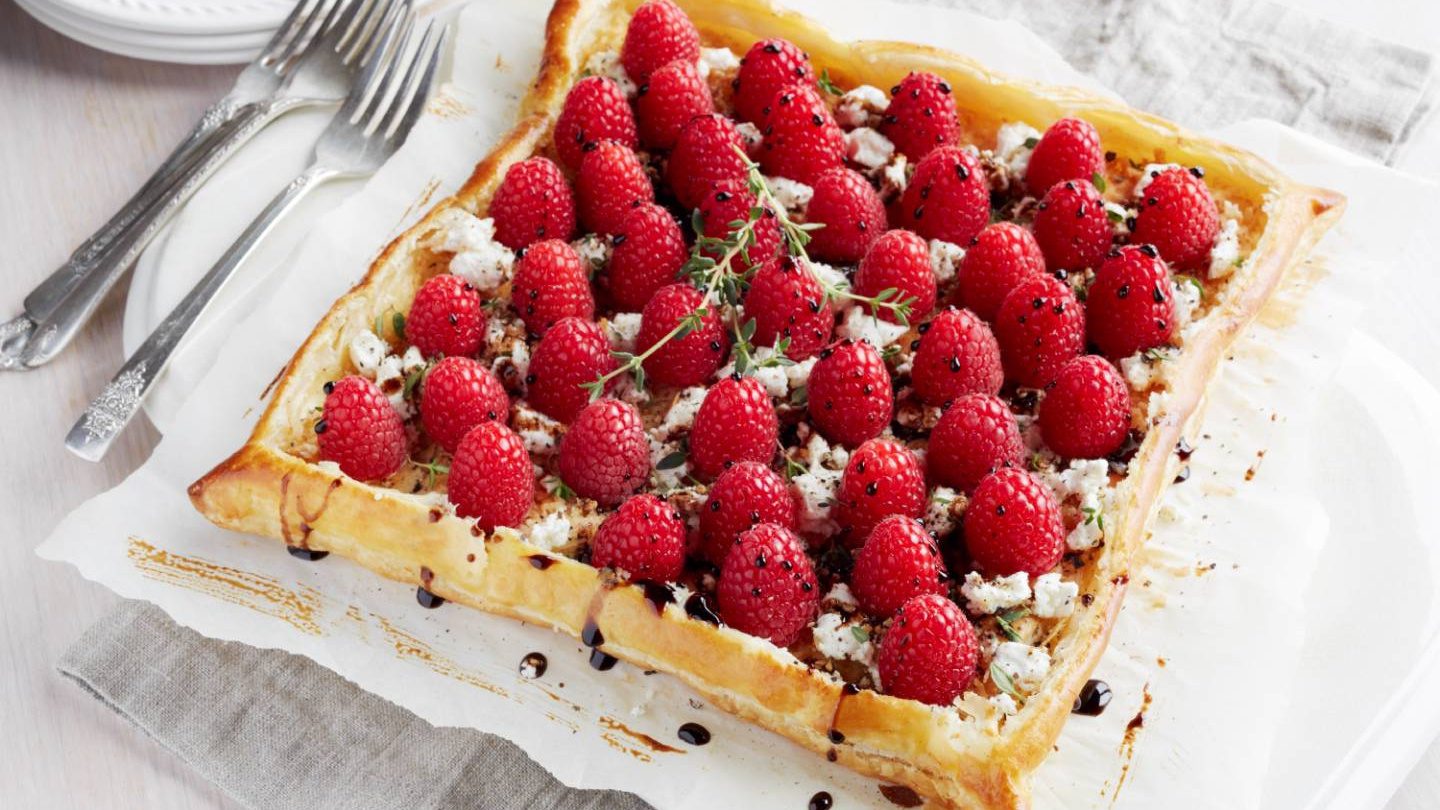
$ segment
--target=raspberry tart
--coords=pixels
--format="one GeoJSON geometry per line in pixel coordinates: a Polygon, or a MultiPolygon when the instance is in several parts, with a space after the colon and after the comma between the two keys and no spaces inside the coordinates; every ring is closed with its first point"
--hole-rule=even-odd
{"type": "Polygon", "coordinates": [[[557,0],[549,18],[542,65],[513,129],[460,189],[389,246],[293,357],[249,442],[189,489],[194,506],[220,526],[276,538],[309,559],[331,551],[416,588],[424,606],[447,600],[556,629],[590,645],[598,668],[621,660],[676,676],[717,705],[844,765],[950,807],[1026,807],[1029,777],[1052,749],[1106,644],[1152,511],[1187,456],[1205,392],[1226,348],[1342,209],[1338,194],[1294,184],[1258,158],[1085,92],[1007,80],[956,54],[898,43],[837,42],[818,24],[759,0],[557,0]]]}

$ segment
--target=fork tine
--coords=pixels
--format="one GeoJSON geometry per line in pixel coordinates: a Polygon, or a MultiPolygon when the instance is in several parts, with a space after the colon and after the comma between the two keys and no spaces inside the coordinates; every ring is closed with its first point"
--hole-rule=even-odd
{"type": "Polygon", "coordinates": [[[312,13],[308,16],[304,27],[287,45],[283,53],[279,58],[293,68],[293,61],[308,52],[317,41],[323,30],[323,25],[339,0],[317,0],[317,4],[312,13]]]}
{"type": "Polygon", "coordinates": [[[357,16],[373,0],[339,0],[336,12],[327,23],[324,36],[324,46],[338,53],[342,48],[342,43],[352,32],[357,16]]]}
{"type": "Polygon", "coordinates": [[[405,17],[396,35],[393,47],[387,57],[384,72],[374,81],[374,89],[352,120],[356,122],[359,129],[367,134],[373,130],[373,124],[382,114],[398,89],[398,81],[405,68],[407,55],[410,49],[413,31],[415,27],[415,18],[413,14],[405,17]]]}
{"type": "Polygon", "coordinates": [[[353,122],[359,120],[363,111],[378,99],[383,99],[388,89],[388,79],[403,50],[413,19],[412,13],[390,19],[384,27],[375,57],[364,66],[337,114],[336,118],[353,122]]]}
{"type": "Polygon", "coordinates": [[[447,28],[438,27],[433,21],[427,25],[420,43],[413,54],[404,80],[377,131],[387,137],[399,134],[402,139],[409,130],[427,102],[431,83],[438,65],[438,57],[445,41],[447,28]]]}
{"type": "Polygon", "coordinates": [[[267,61],[280,60],[288,47],[312,22],[324,0],[300,0],[277,29],[271,39],[262,51],[262,59],[267,61]]]}
{"type": "Polygon", "coordinates": [[[376,46],[387,22],[399,14],[408,12],[410,8],[410,0],[380,0],[372,6],[371,13],[367,16],[365,27],[358,31],[347,52],[343,54],[343,61],[347,64],[353,63],[358,59],[361,64],[373,57],[376,46]]]}

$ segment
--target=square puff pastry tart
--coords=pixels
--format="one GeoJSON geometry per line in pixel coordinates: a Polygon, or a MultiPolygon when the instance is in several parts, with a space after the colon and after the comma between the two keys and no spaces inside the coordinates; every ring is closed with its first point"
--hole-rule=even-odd
{"type": "Polygon", "coordinates": [[[1125,593],[1129,568],[1161,493],[1178,469],[1177,447],[1198,424],[1207,388],[1227,347],[1339,214],[1344,201],[1335,193],[1295,184],[1259,158],[1083,91],[1010,80],[952,52],[900,42],[838,42],[815,22],[761,0],[677,0],[699,31],[703,46],[744,53],[756,40],[781,36],[808,53],[817,73],[842,87],[891,86],[912,71],[929,71],[948,81],[957,102],[962,141],[983,149],[994,145],[1003,125],[1021,122],[1042,128],[1065,116],[1093,123],[1107,151],[1112,199],[1141,180],[1141,165],[1175,163],[1198,167],[1229,221],[1243,259],[1201,281],[1203,300],[1160,374],[1129,375],[1143,438],[1108,483],[1102,503],[1104,545],[1067,557],[1063,576],[1079,588],[1073,611],[1034,630],[1026,640],[1044,648],[1052,662],[1041,683],[1011,712],[994,712],[996,688],[981,676],[956,706],[937,707],[863,688],[772,643],[692,615],[683,604],[647,598],[646,590],[576,558],[603,515],[592,503],[567,501],[543,490],[525,526],[485,533],[426,491],[421,470],[380,486],[358,481],[319,461],[314,426],[324,383],[357,371],[351,346],[380,319],[406,310],[421,284],[446,269],[450,256],[435,245],[457,209],[481,216],[509,166],[544,151],[568,90],[598,57],[619,50],[635,0],[557,0],[547,22],[542,62],[512,129],[460,189],[382,251],[361,283],[336,302],[283,371],[270,402],[248,442],[189,489],[194,506],[220,527],[281,539],[293,547],[341,554],[389,578],[418,585],[431,595],[592,640],[601,629],[604,653],[678,677],[716,705],[858,771],[906,787],[946,807],[1007,808],[1028,806],[1028,776],[1044,761],[1104,649],[1125,593]],[[535,540],[536,515],[563,514],[572,536],[535,540]]]}

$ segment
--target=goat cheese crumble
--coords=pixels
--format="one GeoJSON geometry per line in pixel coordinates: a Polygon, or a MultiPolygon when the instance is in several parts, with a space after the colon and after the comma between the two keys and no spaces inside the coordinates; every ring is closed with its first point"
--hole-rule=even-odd
{"type": "Polygon", "coordinates": [[[1058,573],[1051,572],[1040,576],[1034,581],[1034,615],[1043,618],[1061,618],[1071,615],[1074,609],[1074,603],[1079,591],[1078,583],[1064,581],[1058,573]]]}
{"type": "Polygon", "coordinates": [[[1008,576],[987,580],[980,574],[972,571],[966,574],[964,582],[961,587],[962,595],[966,598],[969,609],[974,613],[988,615],[1020,604],[1032,597],[1028,574],[1022,571],[1008,576]]]}
{"type": "Polygon", "coordinates": [[[938,283],[943,284],[948,282],[955,278],[960,264],[966,252],[964,248],[953,243],[937,239],[931,239],[928,244],[931,266],[938,283]]]}
{"type": "Polygon", "coordinates": [[[828,658],[835,660],[852,660],[870,666],[874,664],[875,646],[868,636],[868,631],[857,633],[855,629],[859,625],[849,621],[839,613],[828,612],[821,615],[816,622],[812,634],[816,650],[828,658]]]}
{"type": "Polygon", "coordinates": [[[999,644],[994,653],[993,662],[1011,678],[1017,688],[1028,693],[1035,692],[1048,674],[1052,662],[1046,650],[1019,642],[1006,641],[999,644]]]}
{"type": "Polygon", "coordinates": [[[869,314],[860,305],[847,308],[844,319],[835,330],[840,337],[856,341],[866,341],[877,349],[882,349],[898,340],[908,332],[908,327],[898,324],[894,324],[869,314]]]}
{"type": "Polygon", "coordinates": [[[800,496],[799,526],[803,531],[825,535],[833,534],[838,528],[830,517],[836,493],[850,454],[840,445],[832,446],[817,432],[812,434],[806,445],[808,464],[807,471],[793,478],[792,482],[800,496]]]}
{"type": "Polygon", "coordinates": [[[803,211],[813,197],[814,191],[812,187],[803,183],[787,178],[766,176],[764,179],[776,201],[791,213],[799,213],[803,211]]]}
{"type": "Polygon", "coordinates": [[[874,171],[888,164],[896,151],[894,143],[875,129],[868,127],[860,127],[845,133],[846,154],[849,160],[869,171],[874,171]]]}
{"type": "Polygon", "coordinates": [[[482,292],[494,292],[511,276],[515,258],[514,253],[495,239],[494,219],[488,218],[481,219],[460,208],[450,208],[441,213],[437,221],[435,234],[423,244],[433,249],[454,254],[449,264],[449,272],[465,279],[482,292]]]}
{"type": "Polygon", "coordinates": [[[740,66],[740,58],[735,52],[725,47],[717,48],[702,48],[697,64],[698,72],[702,80],[708,80],[712,75],[729,76],[737,73],[740,66]]]}
{"type": "Polygon", "coordinates": [[[570,521],[563,511],[554,511],[537,520],[533,520],[525,526],[525,538],[530,544],[546,550],[553,550],[561,547],[570,542],[572,529],[570,521]]]}
{"type": "Polygon", "coordinates": [[[602,321],[602,327],[613,350],[628,353],[634,353],[636,349],[636,342],[641,326],[642,319],[640,313],[617,313],[611,319],[602,321]]]}
{"type": "Polygon", "coordinates": [[[626,97],[633,100],[638,93],[638,87],[627,75],[620,61],[619,55],[615,50],[593,53],[585,65],[585,70],[592,74],[606,77],[615,82],[626,97]]]}
{"type": "Polygon", "coordinates": [[[871,85],[860,85],[848,91],[840,97],[834,112],[836,120],[842,127],[853,128],[865,126],[871,121],[872,116],[877,118],[887,110],[889,105],[889,98],[883,90],[871,85]]]}
{"type": "Polygon", "coordinates": [[[996,144],[991,156],[997,165],[1004,167],[1010,177],[1018,179],[1024,177],[1033,152],[1032,139],[1037,140],[1041,137],[1041,133],[1033,127],[1023,122],[1010,122],[999,127],[996,137],[996,144]]]}

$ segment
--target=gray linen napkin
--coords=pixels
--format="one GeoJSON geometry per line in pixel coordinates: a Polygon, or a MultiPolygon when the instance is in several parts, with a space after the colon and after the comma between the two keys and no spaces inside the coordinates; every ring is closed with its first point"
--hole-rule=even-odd
{"type": "MultiPolygon", "coordinates": [[[[89,630],[59,661],[59,671],[131,721],[242,803],[259,809],[530,807],[534,808],[647,807],[641,800],[623,793],[577,791],[564,788],[509,741],[473,730],[439,729],[304,658],[210,639],[178,626],[153,605],[128,602],[89,630]]],[[[1212,127],[1248,117],[1269,117],[1383,162],[1391,162],[1432,107],[1436,74],[1430,55],[1367,38],[1278,5],[1166,0],[1061,0],[1047,4],[992,0],[939,0],[996,17],[1013,17],[1037,32],[1074,64],[1116,90],[1133,104],[1190,125],[1212,127]]]]}

